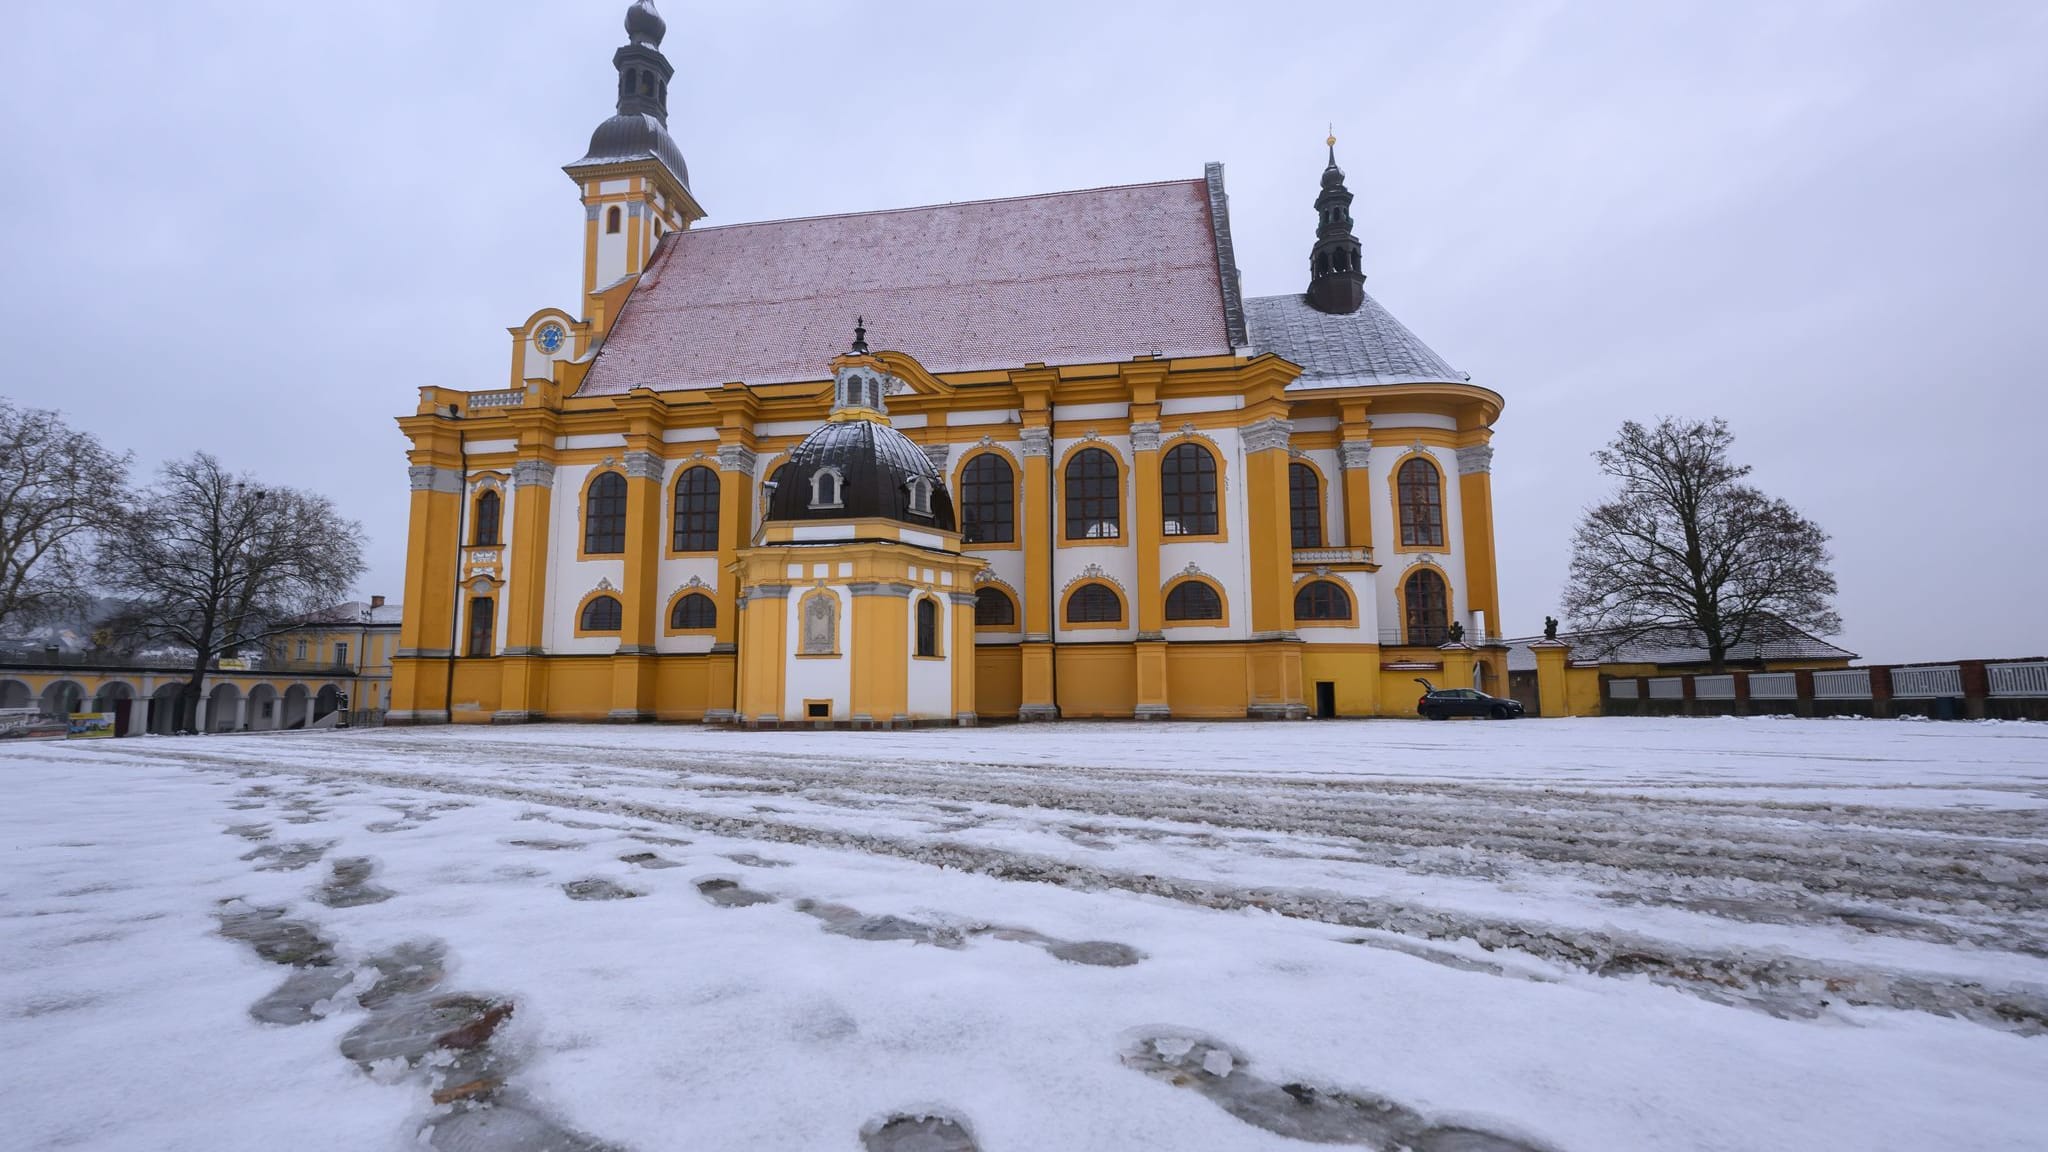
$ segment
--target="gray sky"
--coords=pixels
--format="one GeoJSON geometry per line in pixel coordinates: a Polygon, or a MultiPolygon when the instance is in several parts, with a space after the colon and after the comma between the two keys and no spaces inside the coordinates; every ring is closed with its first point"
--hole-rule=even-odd
{"type": "MultiPolygon", "coordinates": [[[[1225,161],[1240,263],[1250,295],[1301,289],[1326,121],[1336,121],[1373,293],[1446,358],[1507,398],[1494,469],[1506,629],[1530,633],[1556,604],[1577,512],[1604,490],[1588,455],[1626,418],[1725,415],[1760,486],[1795,503],[1833,533],[1847,646],[1875,660],[2048,653],[2048,516],[2040,339],[2048,240],[2048,6],[2037,2],[1365,3],[665,3],[673,128],[713,224],[1198,176],[1205,160],[1225,161]]],[[[401,595],[407,488],[397,415],[412,411],[416,386],[502,387],[510,327],[544,304],[576,308],[583,212],[562,166],[611,107],[624,0],[97,1],[27,0],[0,43],[0,298],[15,366],[3,391],[22,402],[62,408],[145,466],[202,447],[264,478],[331,494],[373,537],[364,591],[401,595]]]]}

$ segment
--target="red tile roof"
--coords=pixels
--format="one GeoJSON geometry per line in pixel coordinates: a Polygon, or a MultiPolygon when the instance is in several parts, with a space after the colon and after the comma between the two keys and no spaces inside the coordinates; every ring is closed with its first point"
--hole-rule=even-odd
{"type": "Polygon", "coordinates": [[[757,385],[827,378],[826,362],[847,348],[856,316],[864,316],[874,346],[909,353],[934,372],[1115,361],[1154,351],[1170,357],[1230,352],[1207,182],[1195,179],[890,211],[691,229],[665,238],[593,363],[580,395],[621,394],[642,385],[661,391],[713,387],[732,380],[757,385]]]}

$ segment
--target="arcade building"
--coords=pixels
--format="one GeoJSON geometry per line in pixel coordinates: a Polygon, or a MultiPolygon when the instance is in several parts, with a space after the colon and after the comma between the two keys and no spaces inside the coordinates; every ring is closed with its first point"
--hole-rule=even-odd
{"type": "Polygon", "coordinates": [[[782,221],[709,226],[669,127],[665,24],[649,0],[628,9],[615,110],[567,172],[584,206],[583,293],[572,308],[542,308],[510,331],[510,371],[501,386],[467,392],[428,386],[400,425],[412,444],[408,557],[389,723],[660,720],[875,727],[1004,719],[1360,716],[1413,713],[1417,677],[1505,693],[1490,485],[1492,431],[1504,401],[1450,366],[1369,295],[1344,175],[1331,148],[1314,197],[1304,292],[1246,298],[1239,287],[1222,166],[1154,183],[782,221]]]}

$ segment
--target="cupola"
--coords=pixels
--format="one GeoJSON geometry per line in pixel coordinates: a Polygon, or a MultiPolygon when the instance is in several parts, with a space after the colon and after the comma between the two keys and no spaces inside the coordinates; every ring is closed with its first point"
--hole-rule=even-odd
{"type": "Polygon", "coordinates": [[[1334,132],[1326,142],[1330,153],[1315,206],[1318,217],[1317,237],[1311,251],[1311,279],[1307,294],[1308,303],[1322,313],[1342,315],[1358,312],[1365,299],[1361,244],[1354,233],[1350,207],[1354,198],[1345,185],[1345,176],[1334,157],[1334,132]]]}

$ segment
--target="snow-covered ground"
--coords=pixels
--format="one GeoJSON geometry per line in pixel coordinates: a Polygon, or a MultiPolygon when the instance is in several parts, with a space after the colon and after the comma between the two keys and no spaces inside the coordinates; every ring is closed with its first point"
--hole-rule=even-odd
{"type": "Polygon", "coordinates": [[[587,1150],[1278,1150],[1318,1143],[1422,1151],[2044,1149],[2048,1131],[2048,725],[1611,719],[1505,724],[1073,725],[883,734],[721,732],[682,727],[423,730],[14,745],[0,755],[0,1140],[5,1148],[587,1150]]]}

